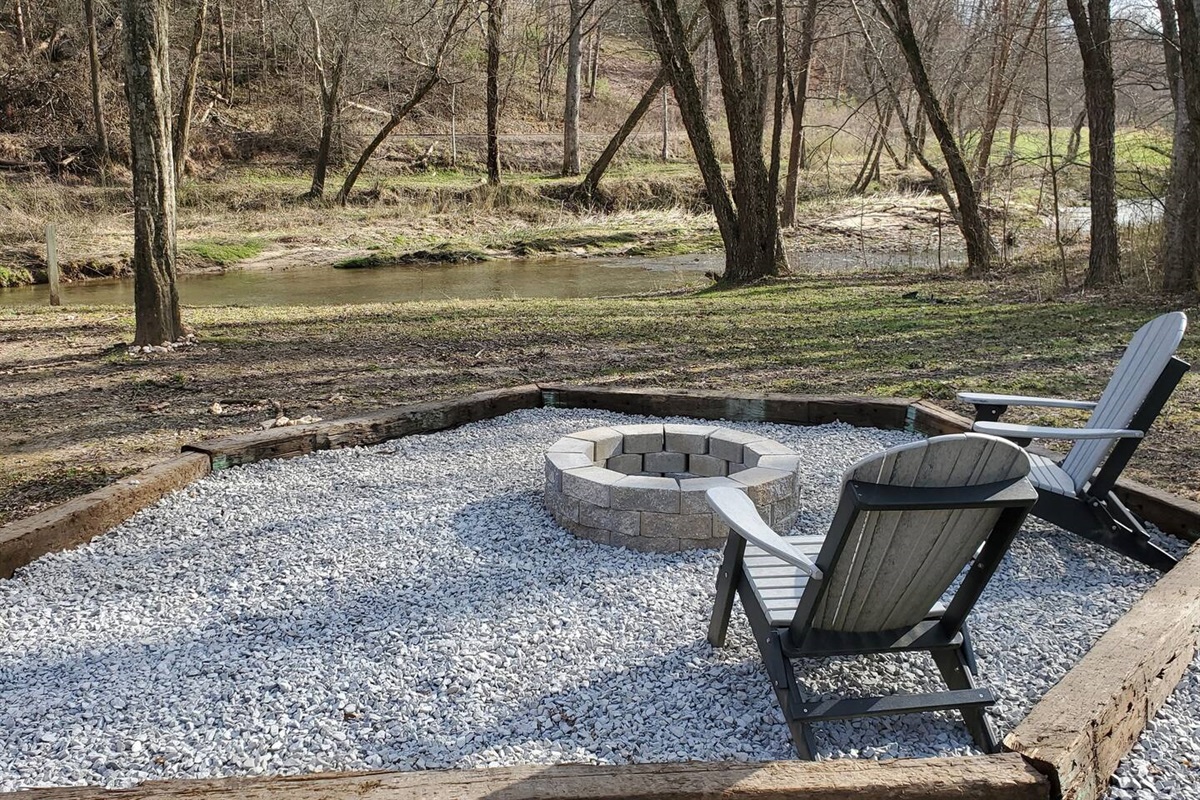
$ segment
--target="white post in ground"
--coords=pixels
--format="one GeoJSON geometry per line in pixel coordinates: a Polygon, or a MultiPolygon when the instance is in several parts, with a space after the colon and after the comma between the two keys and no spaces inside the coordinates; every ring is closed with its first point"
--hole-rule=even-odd
{"type": "Polygon", "coordinates": [[[56,232],[54,223],[46,225],[46,250],[47,268],[50,296],[50,306],[61,306],[60,287],[60,279],[57,255],[56,232]]]}
{"type": "Polygon", "coordinates": [[[451,106],[451,117],[450,121],[451,125],[451,168],[457,168],[457,148],[456,125],[456,85],[452,83],[451,106]]]}

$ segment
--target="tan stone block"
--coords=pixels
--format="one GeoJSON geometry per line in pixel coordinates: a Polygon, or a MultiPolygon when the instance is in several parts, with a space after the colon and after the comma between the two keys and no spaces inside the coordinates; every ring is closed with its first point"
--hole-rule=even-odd
{"type": "Polygon", "coordinates": [[[617,509],[672,513],[678,513],[680,500],[678,482],[673,479],[643,476],[622,476],[621,480],[612,485],[610,506],[617,509]]]}
{"type": "Polygon", "coordinates": [[[708,437],[715,431],[719,429],[714,426],[709,426],[689,424],[664,424],[664,449],[670,452],[692,454],[706,454],[708,450],[708,437]]]}

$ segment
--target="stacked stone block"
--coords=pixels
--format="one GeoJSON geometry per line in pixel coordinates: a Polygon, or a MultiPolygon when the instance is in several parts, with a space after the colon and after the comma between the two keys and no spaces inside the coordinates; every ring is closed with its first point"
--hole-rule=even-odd
{"type": "Polygon", "coordinates": [[[650,424],[594,428],[564,437],[551,446],[545,455],[545,505],[560,525],[581,538],[642,551],[663,552],[723,546],[729,529],[710,510],[704,494],[710,487],[731,486],[745,490],[767,523],[784,535],[793,527],[799,510],[798,454],[781,444],[757,435],[706,425],[650,424]]]}

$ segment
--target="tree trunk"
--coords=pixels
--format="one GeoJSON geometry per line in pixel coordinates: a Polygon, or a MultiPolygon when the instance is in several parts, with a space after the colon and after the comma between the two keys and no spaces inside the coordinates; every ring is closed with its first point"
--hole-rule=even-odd
{"type": "Polygon", "coordinates": [[[501,51],[500,46],[504,0],[487,0],[486,71],[486,153],[488,184],[499,185],[501,177],[498,142],[499,109],[500,105],[499,88],[499,71],[501,51]]]}
{"type": "Polygon", "coordinates": [[[193,32],[188,55],[188,66],[182,89],[174,141],[175,178],[177,183],[183,178],[189,146],[190,130],[201,55],[207,6],[207,0],[199,0],[193,27],[193,32]]]}
{"type": "Polygon", "coordinates": [[[17,30],[17,39],[20,51],[26,54],[30,48],[30,43],[25,22],[25,17],[22,0],[15,0],[14,15],[14,19],[17,30]]]}
{"type": "MultiPolygon", "coordinates": [[[[731,28],[725,0],[706,0],[724,101],[733,158],[734,184],[731,196],[718,161],[704,111],[701,92],[676,0],[640,0],[658,54],[669,76],[684,125],[691,142],[725,246],[726,263],[722,283],[729,285],[745,284],[786,270],[786,260],[779,235],[777,194],[779,136],[772,135],[771,168],[763,159],[768,54],[774,50],[761,32],[780,17],[777,8],[750,0],[738,0],[734,5],[736,27],[731,28]]],[[[781,105],[782,86],[776,87],[777,106],[781,105]]]]}
{"type": "Polygon", "coordinates": [[[1178,57],[1174,66],[1177,82],[1173,95],[1176,113],[1169,188],[1165,205],[1162,262],[1164,292],[1181,294],[1194,291],[1200,283],[1200,269],[1195,255],[1200,252],[1200,164],[1196,150],[1200,142],[1200,20],[1195,0],[1178,0],[1175,10],[1160,0],[1160,10],[1165,5],[1176,14],[1168,23],[1168,14],[1164,13],[1164,34],[1170,38],[1173,33],[1178,43],[1178,57]]]}
{"type": "Polygon", "coordinates": [[[589,61],[588,80],[588,91],[586,96],[588,100],[594,100],[596,96],[598,73],[598,67],[601,51],[601,36],[602,26],[598,20],[592,37],[591,48],[591,56],[589,61]]]}
{"type": "Polygon", "coordinates": [[[661,69],[616,133],[612,137],[583,180],[573,193],[582,199],[589,200],[595,196],[601,179],[622,145],[631,133],[636,129],[656,98],[663,92],[668,81],[665,69],[661,69]]]}
{"type": "Polygon", "coordinates": [[[1074,119],[1069,134],[1066,149],[1063,160],[1063,166],[1073,164],[1077,161],[1081,143],[1082,131],[1087,118],[1087,114],[1086,110],[1081,110],[1074,119]]]}
{"type": "Polygon", "coordinates": [[[307,196],[314,199],[323,198],[333,137],[336,124],[343,55],[338,60],[329,89],[322,88],[321,108],[322,112],[322,126],[311,186],[307,196]]]}
{"type": "Polygon", "coordinates": [[[363,151],[346,178],[337,196],[338,202],[344,205],[362,170],[373,154],[399,124],[428,94],[440,80],[440,71],[434,70],[421,84],[407,101],[393,112],[387,121],[363,151]]]}
{"type": "Polygon", "coordinates": [[[1083,62],[1083,77],[1089,134],[1091,221],[1089,263],[1084,282],[1089,287],[1115,284],[1121,282],[1117,220],[1115,157],[1115,83],[1111,51],[1109,0],[1085,0],[1066,0],[1083,62]]]}
{"type": "Polygon", "coordinates": [[[787,77],[791,123],[788,164],[780,223],[783,227],[791,227],[795,222],[799,172],[804,163],[804,133],[803,122],[809,89],[809,78],[815,39],[815,25],[818,0],[806,0],[802,20],[802,29],[795,75],[789,73],[787,77]]]}
{"type": "Polygon", "coordinates": [[[135,345],[155,345],[178,340],[184,335],[176,289],[175,190],[170,118],[172,109],[170,96],[168,11],[164,0],[123,0],[124,34],[126,62],[126,93],[129,104],[134,206],[135,345]]]}
{"type": "Polygon", "coordinates": [[[579,131],[581,91],[580,82],[582,47],[583,0],[569,0],[570,11],[566,69],[566,81],[564,107],[563,138],[563,161],[561,174],[565,176],[580,174],[579,131]]]}
{"type": "Polygon", "coordinates": [[[908,65],[909,71],[930,128],[938,142],[957,198],[957,220],[965,242],[968,261],[968,274],[978,276],[990,271],[996,251],[981,212],[977,194],[968,168],[927,73],[911,20],[908,0],[875,0],[877,8],[895,37],[908,65]]]}
{"type": "Polygon", "coordinates": [[[101,88],[101,68],[99,56],[98,37],[95,15],[94,0],[84,0],[85,19],[88,35],[88,44],[93,112],[96,131],[96,143],[102,177],[106,174],[111,159],[106,120],[102,103],[101,88]]]}
{"type": "Polygon", "coordinates": [[[233,101],[232,82],[224,11],[222,0],[218,0],[217,7],[219,62],[221,74],[221,91],[228,105],[232,105],[233,101]]]}

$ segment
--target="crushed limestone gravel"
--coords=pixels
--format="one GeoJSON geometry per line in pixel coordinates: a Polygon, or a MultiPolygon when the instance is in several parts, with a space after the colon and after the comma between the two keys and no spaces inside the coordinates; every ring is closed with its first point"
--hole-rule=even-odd
{"type": "MultiPolygon", "coordinates": [[[[728,648],[714,651],[704,640],[719,557],[715,550],[658,556],[583,542],[558,527],[541,505],[543,450],[562,435],[598,425],[658,421],[609,411],[524,410],[450,431],[222,471],[191,485],[81,548],[43,557],[0,585],[0,789],[86,784],[122,787],[149,779],[386,768],[404,770],[573,762],[624,763],[694,760],[769,760],[795,757],[745,621],[736,610],[728,648]]],[[[997,691],[997,725],[1008,730],[1154,580],[1151,570],[1031,519],[970,619],[984,683],[997,691]]],[[[802,454],[803,510],[795,532],[822,532],[829,525],[842,470],[865,454],[916,438],[911,434],[834,424],[816,427],[722,423],[781,441],[802,454]]],[[[816,735],[823,757],[885,758],[974,752],[958,714],[941,713],[819,724],[816,735]]],[[[931,658],[920,655],[807,661],[797,667],[805,691],[815,695],[891,693],[942,688],[931,658]]],[[[1200,708],[1200,682],[1192,672],[1186,698],[1166,710],[1200,708]]],[[[1162,724],[1176,738],[1197,723],[1168,713],[1162,724]]],[[[1144,743],[1142,757],[1154,757],[1157,745],[1144,743]]]]}

